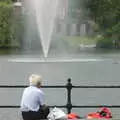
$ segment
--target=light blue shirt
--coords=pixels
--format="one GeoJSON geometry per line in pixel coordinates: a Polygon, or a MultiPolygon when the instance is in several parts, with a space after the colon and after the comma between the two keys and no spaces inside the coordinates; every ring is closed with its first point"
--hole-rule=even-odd
{"type": "Polygon", "coordinates": [[[21,106],[20,104],[21,108],[21,111],[26,111],[24,112],[31,111],[38,111],[40,109],[40,105],[44,105],[45,103],[44,97],[44,93],[41,89],[34,86],[32,86],[25,88],[25,89],[23,93],[21,101],[21,106]]]}

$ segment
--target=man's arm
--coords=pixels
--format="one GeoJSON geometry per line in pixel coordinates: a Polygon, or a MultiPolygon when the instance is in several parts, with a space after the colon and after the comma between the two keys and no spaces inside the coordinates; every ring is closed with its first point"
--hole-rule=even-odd
{"type": "Polygon", "coordinates": [[[40,106],[44,106],[45,104],[45,97],[43,92],[40,92],[38,98],[38,100],[40,104],[40,106]]]}

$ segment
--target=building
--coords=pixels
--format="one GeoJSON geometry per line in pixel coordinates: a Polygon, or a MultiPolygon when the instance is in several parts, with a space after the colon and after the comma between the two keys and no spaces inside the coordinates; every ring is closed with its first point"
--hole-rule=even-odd
{"type": "Polygon", "coordinates": [[[67,17],[68,9],[68,0],[59,0],[58,9],[58,18],[61,19],[65,19],[66,15],[67,17]]]}

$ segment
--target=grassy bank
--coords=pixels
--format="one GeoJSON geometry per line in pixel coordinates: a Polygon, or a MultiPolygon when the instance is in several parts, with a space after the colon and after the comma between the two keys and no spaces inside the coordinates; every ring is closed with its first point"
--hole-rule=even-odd
{"type": "Polygon", "coordinates": [[[97,40],[96,37],[88,37],[74,36],[68,36],[64,37],[64,39],[65,40],[71,44],[72,45],[80,45],[78,44],[91,45],[96,44],[97,40]]]}

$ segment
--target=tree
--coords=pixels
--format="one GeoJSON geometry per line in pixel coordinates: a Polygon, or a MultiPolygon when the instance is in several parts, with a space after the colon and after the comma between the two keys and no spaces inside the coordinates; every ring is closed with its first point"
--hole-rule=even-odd
{"type": "Polygon", "coordinates": [[[10,42],[11,38],[11,33],[12,19],[13,8],[11,4],[11,1],[9,0],[3,0],[5,1],[1,0],[0,3],[0,41],[3,45],[10,42]]]}
{"type": "Polygon", "coordinates": [[[90,13],[91,19],[93,19],[99,26],[99,30],[102,35],[103,33],[104,39],[102,37],[102,41],[107,38],[108,39],[107,41],[111,40],[111,43],[114,43],[112,42],[114,39],[118,39],[116,41],[118,42],[120,38],[120,28],[119,30],[120,22],[120,6],[119,8],[120,4],[120,0],[88,0],[86,5],[86,9],[87,8],[89,9],[91,14],[90,13]]]}
{"type": "Polygon", "coordinates": [[[120,1],[118,0],[89,0],[88,3],[87,8],[89,8],[91,12],[91,16],[93,20],[94,18],[94,21],[100,25],[101,29],[105,30],[112,27],[117,24],[118,24],[118,23],[120,19],[120,6],[119,8],[120,4],[120,1]]]}
{"type": "Polygon", "coordinates": [[[23,22],[22,19],[23,21],[22,17],[23,18],[21,14],[21,11],[14,6],[13,7],[13,3],[12,0],[0,0],[0,45],[3,47],[20,47],[20,44],[22,40],[20,39],[22,39],[23,29],[23,22]]]}

